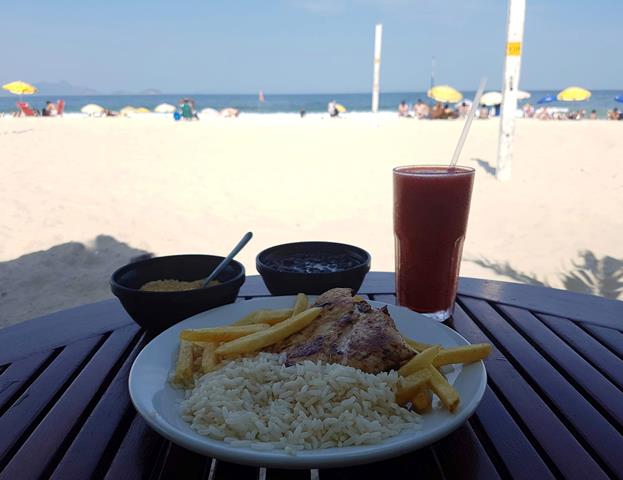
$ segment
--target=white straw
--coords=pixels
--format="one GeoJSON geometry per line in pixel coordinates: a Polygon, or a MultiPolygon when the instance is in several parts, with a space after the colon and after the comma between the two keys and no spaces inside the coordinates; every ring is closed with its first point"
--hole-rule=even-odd
{"type": "Polygon", "coordinates": [[[480,85],[473,101],[472,105],[468,114],[460,137],[458,143],[456,147],[450,164],[450,168],[452,168],[456,165],[458,160],[464,144],[477,109],[486,84],[486,76],[481,79],[480,85]]]}

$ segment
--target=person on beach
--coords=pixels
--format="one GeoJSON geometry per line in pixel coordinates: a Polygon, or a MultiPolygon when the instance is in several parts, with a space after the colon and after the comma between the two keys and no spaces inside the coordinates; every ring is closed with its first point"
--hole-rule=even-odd
{"type": "Polygon", "coordinates": [[[466,117],[469,111],[469,108],[466,102],[464,100],[459,106],[457,109],[458,115],[461,119],[462,118],[466,117]]]}
{"type": "Polygon", "coordinates": [[[608,119],[611,120],[621,120],[621,115],[618,109],[618,108],[615,107],[613,110],[609,111],[608,112],[608,119]]]}
{"type": "Polygon", "coordinates": [[[436,102],[434,106],[432,108],[430,113],[431,119],[442,119],[444,114],[444,109],[441,103],[440,102],[436,102]]]}
{"type": "Polygon", "coordinates": [[[409,107],[405,100],[402,100],[398,107],[398,116],[401,117],[408,117],[409,115],[409,107]]]}
{"type": "Polygon", "coordinates": [[[534,107],[529,103],[527,103],[522,107],[524,118],[533,118],[535,113],[534,107]]]}
{"type": "Polygon", "coordinates": [[[418,99],[416,103],[413,107],[413,112],[415,116],[419,119],[421,119],[428,118],[430,114],[430,110],[429,106],[420,99],[418,99]]]}
{"type": "Polygon", "coordinates": [[[442,118],[447,119],[453,119],[458,118],[458,114],[454,109],[449,106],[449,104],[445,104],[443,108],[443,113],[442,118]]]}
{"type": "Polygon", "coordinates": [[[596,120],[598,118],[596,110],[592,109],[594,110],[591,110],[589,117],[590,120],[596,120]]]}
{"type": "Polygon", "coordinates": [[[42,116],[55,116],[57,112],[56,107],[51,101],[46,101],[46,105],[42,110],[42,116]]]}
{"type": "Polygon", "coordinates": [[[331,100],[328,104],[327,108],[328,114],[329,112],[330,117],[338,117],[339,113],[338,109],[337,108],[337,104],[335,100],[331,100]]]}

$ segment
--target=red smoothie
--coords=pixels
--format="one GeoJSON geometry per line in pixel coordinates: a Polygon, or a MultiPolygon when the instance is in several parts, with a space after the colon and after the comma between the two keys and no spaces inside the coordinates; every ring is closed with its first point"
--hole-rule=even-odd
{"type": "Polygon", "coordinates": [[[415,311],[423,313],[439,313],[438,318],[445,319],[451,315],[456,294],[461,256],[467,224],[475,169],[467,167],[419,166],[396,167],[393,172],[394,190],[394,213],[396,288],[398,303],[415,311]]]}

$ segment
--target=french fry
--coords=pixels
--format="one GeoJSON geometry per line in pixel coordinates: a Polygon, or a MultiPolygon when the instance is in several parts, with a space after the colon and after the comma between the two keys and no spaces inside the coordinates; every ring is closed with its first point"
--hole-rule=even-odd
{"type": "Polygon", "coordinates": [[[307,295],[303,293],[299,293],[297,296],[295,303],[292,310],[292,316],[295,316],[307,309],[309,303],[307,295]]]}
{"type": "Polygon", "coordinates": [[[422,387],[414,396],[411,400],[414,409],[419,413],[424,413],[428,411],[432,408],[432,394],[430,390],[426,387],[422,387]]]}
{"type": "Polygon", "coordinates": [[[179,382],[185,384],[191,383],[193,378],[193,343],[181,339],[180,343],[177,363],[175,373],[175,379],[179,382]]]}
{"type": "Polygon", "coordinates": [[[404,341],[412,348],[418,352],[420,352],[432,346],[432,344],[423,343],[403,336],[404,341]]]}
{"type": "Polygon", "coordinates": [[[439,372],[435,367],[429,365],[428,369],[429,375],[429,384],[434,393],[438,396],[442,403],[450,412],[454,412],[460,403],[460,398],[458,393],[439,372]]]}
{"type": "Polygon", "coordinates": [[[426,349],[419,353],[397,371],[400,376],[407,376],[418,371],[426,368],[431,365],[433,361],[441,349],[437,344],[426,349]]]}
{"type": "Polygon", "coordinates": [[[395,395],[395,402],[401,405],[404,404],[413,398],[421,388],[429,382],[431,377],[431,373],[428,369],[424,369],[406,377],[404,377],[399,381],[397,391],[395,395]]]}
{"type": "Polygon", "coordinates": [[[438,353],[433,362],[433,365],[437,367],[450,364],[463,363],[469,363],[485,359],[491,351],[491,345],[486,343],[448,348],[443,349],[438,353]]]}
{"type": "Polygon", "coordinates": [[[365,301],[365,300],[366,299],[359,295],[355,295],[354,297],[353,295],[353,302],[355,303],[359,303],[365,301]]]}
{"type": "Polygon", "coordinates": [[[219,363],[215,353],[216,348],[218,347],[219,343],[215,342],[205,342],[203,345],[202,359],[201,366],[201,370],[203,374],[208,373],[215,370],[219,363]]]}
{"type": "Polygon", "coordinates": [[[270,327],[270,328],[242,337],[223,344],[216,349],[216,355],[221,358],[254,352],[273,344],[285,338],[309,325],[320,313],[322,309],[316,307],[304,311],[299,314],[270,327]]]}
{"type": "Polygon", "coordinates": [[[287,319],[292,317],[293,308],[285,308],[284,309],[262,310],[257,310],[230,325],[245,325],[267,323],[265,324],[273,325],[287,319]]]}
{"type": "Polygon", "coordinates": [[[262,323],[258,324],[215,327],[199,329],[189,329],[183,330],[180,334],[180,339],[197,342],[223,342],[235,339],[270,327],[270,325],[262,323]]]}

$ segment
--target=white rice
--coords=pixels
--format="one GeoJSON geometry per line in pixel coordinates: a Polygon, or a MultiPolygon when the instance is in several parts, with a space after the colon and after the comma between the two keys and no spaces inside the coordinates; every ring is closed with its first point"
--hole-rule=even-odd
{"type": "Polygon", "coordinates": [[[354,368],[337,364],[325,364],[308,361],[288,367],[282,364],[280,355],[263,353],[252,358],[243,358],[230,362],[221,368],[198,379],[194,389],[186,391],[186,399],[181,403],[182,416],[198,434],[227,442],[234,446],[244,446],[260,450],[283,449],[291,453],[300,450],[372,444],[396,435],[407,429],[416,429],[421,416],[396,404],[394,391],[398,378],[397,372],[368,374],[354,368]]]}

